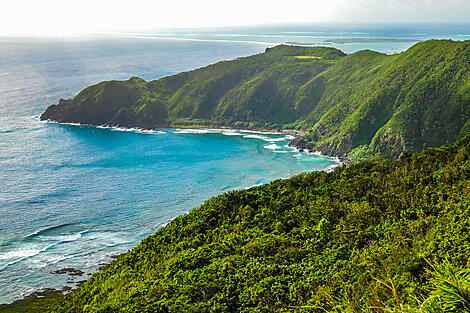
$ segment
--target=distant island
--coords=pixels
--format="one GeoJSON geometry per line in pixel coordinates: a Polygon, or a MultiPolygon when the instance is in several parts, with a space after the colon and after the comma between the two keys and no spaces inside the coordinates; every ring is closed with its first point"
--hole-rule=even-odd
{"type": "Polygon", "coordinates": [[[338,38],[325,40],[322,42],[327,43],[335,43],[339,44],[356,43],[394,43],[392,42],[400,43],[417,42],[421,41],[419,39],[407,38],[368,38],[355,37],[351,38],[338,38]]]}
{"type": "Polygon", "coordinates": [[[392,56],[368,50],[361,51],[348,55],[334,48],[324,47],[303,47],[282,45],[271,48],[260,54],[217,63],[203,68],[147,82],[135,77],[125,81],[106,81],[87,88],[72,99],[59,101],[58,105],[51,105],[40,118],[61,123],[70,122],[97,125],[147,128],[181,127],[226,127],[263,130],[290,129],[303,133],[291,143],[296,147],[348,159],[358,160],[378,156],[389,158],[452,142],[459,136],[470,130],[470,61],[470,41],[430,40],[415,45],[406,51],[392,56]]]}

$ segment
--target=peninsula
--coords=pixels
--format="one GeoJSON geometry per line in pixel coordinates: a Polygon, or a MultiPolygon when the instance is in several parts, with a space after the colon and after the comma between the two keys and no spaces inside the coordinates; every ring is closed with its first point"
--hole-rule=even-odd
{"type": "Polygon", "coordinates": [[[107,81],[86,88],[73,98],[51,106],[42,114],[41,120],[145,128],[184,127],[228,127],[250,129],[293,129],[303,134],[291,142],[294,146],[344,158],[361,159],[379,156],[389,158],[397,157],[404,152],[414,152],[452,142],[470,129],[470,41],[430,40],[418,43],[406,51],[396,55],[388,55],[368,50],[361,51],[348,55],[334,48],[322,47],[303,47],[282,45],[271,48],[260,54],[217,63],[203,68],[147,82],[135,77],[125,81],[107,81]]]}
{"type": "Polygon", "coordinates": [[[468,258],[470,217],[470,121],[470,41],[432,40],[416,44],[405,52],[391,56],[367,50],[347,55],[336,49],[320,47],[311,48],[280,45],[253,56],[219,63],[196,70],[148,82],[138,78],[122,81],[103,82],[85,89],[74,98],[49,107],[40,119],[64,122],[146,128],[175,127],[232,127],[256,129],[296,129],[302,134],[291,142],[295,146],[352,159],[369,159],[351,165],[338,167],[332,172],[307,173],[244,190],[232,191],[211,199],[161,228],[130,251],[118,257],[69,294],[46,302],[42,299],[16,303],[4,308],[9,312],[23,305],[25,313],[34,305],[37,312],[363,312],[467,312],[470,306],[468,258]]]}

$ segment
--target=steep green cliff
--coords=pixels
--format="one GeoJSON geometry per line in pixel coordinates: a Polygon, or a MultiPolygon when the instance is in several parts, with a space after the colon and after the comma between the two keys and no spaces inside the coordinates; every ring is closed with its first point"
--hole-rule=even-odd
{"type": "MultiPolygon", "coordinates": [[[[353,157],[355,153],[367,155],[397,156],[404,151],[413,152],[429,147],[451,142],[460,134],[467,132],[469,128],[470,90],[470,41],[463,42],[443,41],[427,41],[415,45],[407,51],[395,56],[387,56],[370,51],[362,51],[345,57],[307,84],[312,85],[312,89],[323,88],[322,98],[314,104],[312,112],[305,120],[306,125],[315,124],[303,141],[306,146],[341,155],[349,154],[353,157]]],[[[316,91],[310,91],[307,95],[313,95],[316,91]]]]}
{"type": "Polygon", "coordinates": [[[220,62],[203,68],[148,82],[138,78],[122,81],[103,82],[85,89],[74,98],[49,107],[41,118],[61,122],[75,122],[147,128],[193,125],[216,127],[261,128],[270,129],[283,128],[301,130],[305,135],[292,142],[296,146],[344,157],[358,158],[374,156],[397,157],[403,152],[413,152],[451,142],[470,129],[470,41],[431,40],[417,44],[401,54],[391,56],[367,50],[347,55],[336,49],[321,47],[308,48],[282,45],[269,49],[264,53],[231,61],[220,62]]]}
{"type": "Polygon", "coordinates": [[[299,147],[344,157],[358,158],[374,156],[397,157],[403,152],[413,152],[451,142],[470,129],[470,41],[431,40],[417,44],[401,54],[391,56],[367,50],[347,55],[336,49],[321,47],[308,48],[282,45],[269,49],[264,53],[231,61],[220,62],[203,68],[148,82],[135,77],[127,81],[107,81],[87,88],[70,100],[61,100],[58,105],[50,106],[40,118],[61,122],[75,122],[147,128],[193,125],[215,127],[261,128],[270,129],[282,128],[301,130],[305,135],[296,139],[293,144],[299,147]]]}

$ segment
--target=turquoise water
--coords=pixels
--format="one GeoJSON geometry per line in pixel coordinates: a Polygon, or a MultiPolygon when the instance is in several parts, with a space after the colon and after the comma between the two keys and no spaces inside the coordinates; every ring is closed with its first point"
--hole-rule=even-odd
{"type": "Polygon", "coordinates": [[[133,39],[18,40],[9,38],[0,40],[0,216],[0,302],[8,302],[44,287],[59,288],[84,279],[99,266],[110,261],[112,256],[129,250],[143,238],[174,218],[199,205],[208,198],[230,190],[244,188],[305,171],[328,169],[337,164],[333,159],[298,152],[286,147],[290,137],[285,134],[265,134],[225,130],[165,130],[145,131],[47,123],[39,121],[38,115],[60,98],[69,98],[88,85],[106,79],[125,79],[136,75],[148,79],[195,68],[217,61],[263,51],[266,45],[133,39]],[[85,271],[84,277],[74,277],[50,273],[66,267],[72,267],[85,271]]]}
{"type": "MultiPolygon", "coordinates": [[[[148,80],[206,65],[214,62],[262,52],[267,46],[287,42],[321,43],[328,38],[381,38],[385,37],[422,39],[444,37],[465,39],[470,33],[464,26],[449,28],[353,28],[300,26],[296,28],[231,29],[184,32],[128,34],[124,37],[101,37],[58,39],[0,38],[0,303],[9,302],[44,287],[59,288],[84,279],[99,266],[110,261],[112,256],[129,250],[143,238],[174,218],[197,206],[210,197],[231,190],[252,186],[305,171],[328,169],[337,164],[336,160],[299,152],[286,147],[290,137],[285,134],[264,134],[225,130],[155,130],[151,132],[73,125],[63,125],[40,122],[38,116],[51,104],[57,103],[59,98],[70,98],[86,86],[103,80],[122,79],[138,76],[148,80]],[[72,267],[85,271],[85,276],[75,278],[50,272],[66,267],[72,267]]],[[[368,48],[386,52],[407,49],[413,42],[366,43],[334,44],[347,52],[368,48]]]]}

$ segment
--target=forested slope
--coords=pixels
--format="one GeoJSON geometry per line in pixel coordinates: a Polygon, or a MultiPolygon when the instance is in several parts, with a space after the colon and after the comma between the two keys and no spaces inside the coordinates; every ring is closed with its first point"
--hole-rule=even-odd
{"type": "Polygon", "coordinates": [[[201,206],[174,220],[92,277],[77,290],[68,295],[55,312],[370,312],[464,312],[463,305],[470,305],[468,272],[458,272],[455,268],[469,268],[470,234],[470,137],[466,136],[454,144],[424,151],[392,161],[374,160],[341,167],[330,173],[320,172],[307,173],[246,190],[234,191],[212,198],[201,206]],[[441,289],[455,286],[449,294],[441,289]],[[433,269],[431,264],[445,264],[433,269]]]}
{"type": "Polygon", "coordinates": [[[103,124],[142,128],[199,126],[271,129],[296,129],[305,134],[293,142],[297,147],[323,151],[328,154],[358,159],[372,156],[397,157],[403,152],[415,152],[426,148],[452,142],[470,129],[470,41],[431,40],[416,44],[405,52],[391,56],[367,50],[347,55],[333,48],[313,47],[277,46],[257,55],[217,63],[203,68],[148,82],[135,78],[125,81],[108,81],[86,88],[71,100],[61,100],[58,105],[51,105],[40,118],[61,122],[76,122],[99,125],[103,124]]]}

